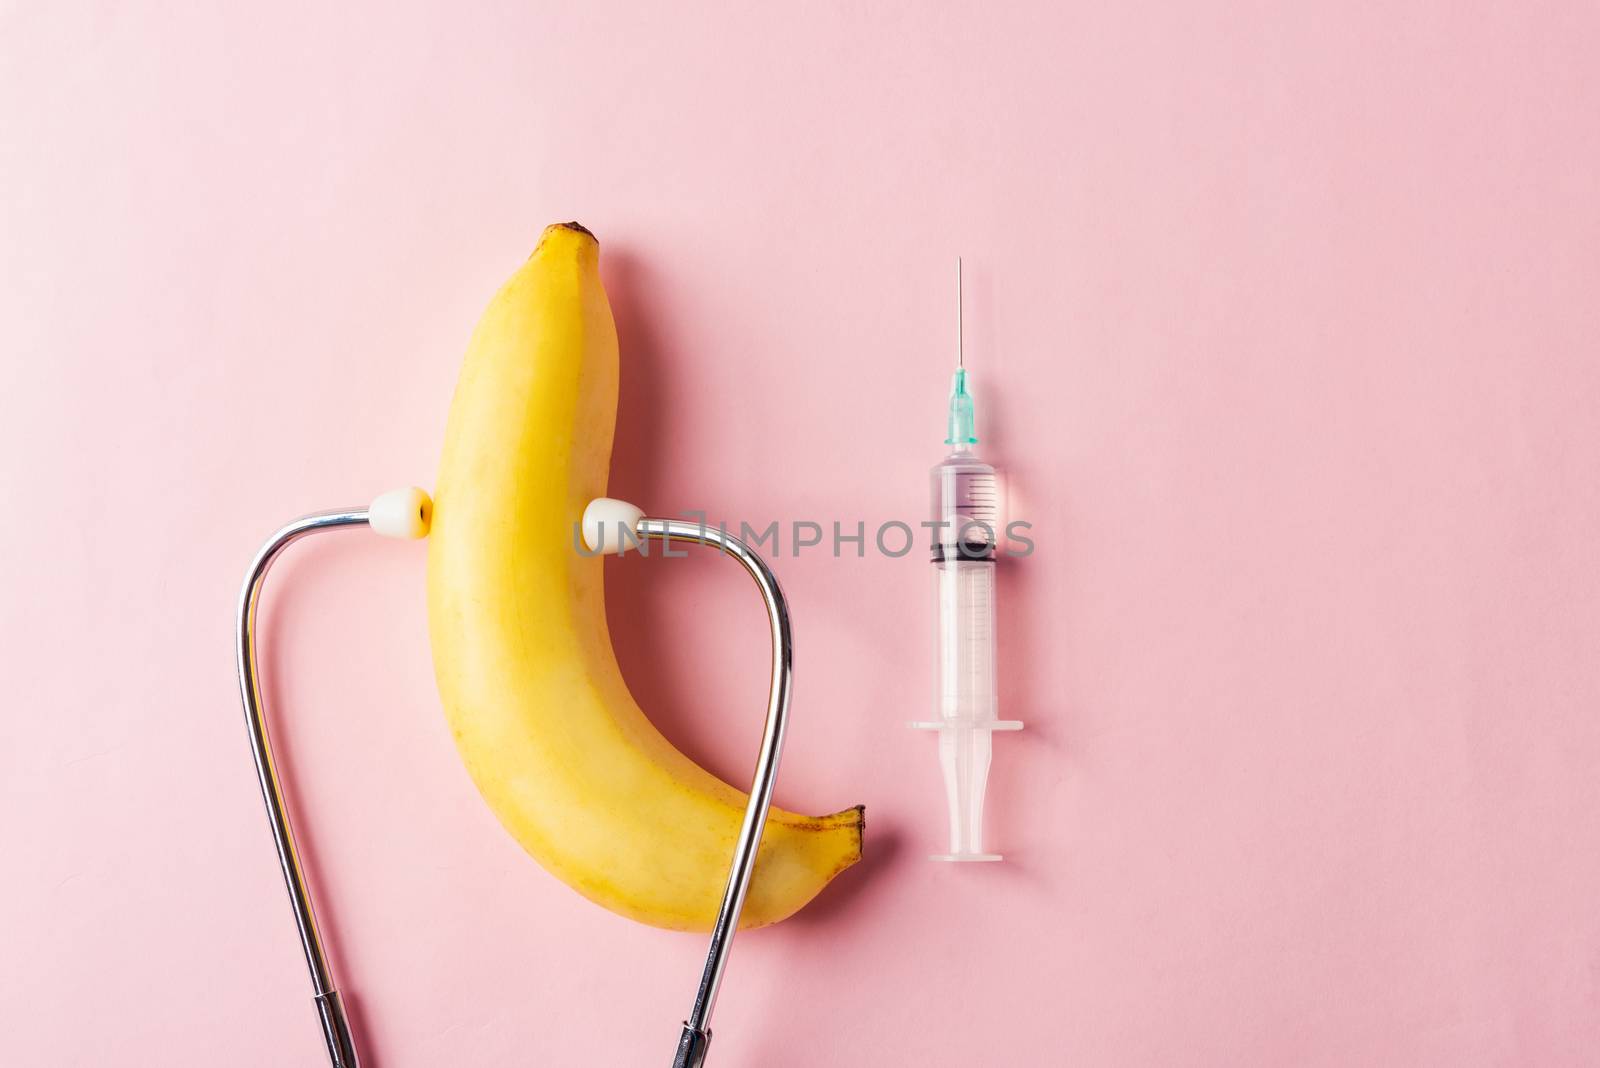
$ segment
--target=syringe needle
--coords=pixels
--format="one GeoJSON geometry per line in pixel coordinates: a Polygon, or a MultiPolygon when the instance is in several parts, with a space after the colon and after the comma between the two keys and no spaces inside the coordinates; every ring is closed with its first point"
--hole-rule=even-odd
{"type": "Polygon", "coordinates": [[[957,261],[958,347],[958,368],[964,368],[963,294],[962,273],[962,258],[958,255],[957,261]]]}

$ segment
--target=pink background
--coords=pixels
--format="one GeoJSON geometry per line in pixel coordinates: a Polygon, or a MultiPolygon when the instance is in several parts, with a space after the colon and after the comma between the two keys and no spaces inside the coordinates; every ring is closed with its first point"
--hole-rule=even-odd
{"type": "MultiPolygon", "coordinates": [[[[475,316],[549,221],[576,217],[599,232],[626,360],[614,490],[652,509],[757,520],[921,518],[952,357],[952,257],[968,257],[968,340],[987,440],[1039,551],[1002,575],[1003,709],[1030,729],[999,740],[989,837],[1007,864],[958,870],[924,861],[944,833],[933,742],[901,726],[929,708],[928,569],[920,560],[784,558],[777,565],[798,619],[798,702],[778,799],[813,812],[866,803],[869,858],[793,922],[737,940],[711,1062],[725,1066],[1579,1065],[1600,1063],[1600,118],[1600,12],[1591,4],[1130,4],[721,6],[278,4],[230,12],[107,4],[9,5],[0,19],[0,302],[5,711],[0,718],[0,1063],[314,1066],[321,1056],[306,981],[249,764],[229,645],[236,584],[257,543],[285,518],[433,477],[450,390],[475,316]]],[[[438,710],[425,636],[422,547],[350,536],[304,545],[275,574],[264,651],[307,846],[371,1066],[665,1064],[703,955],[703,939],[639,928],[582,901],[523,856],[474,794],[438,710]]],[[[722,775],[748,775],[764,689],[759,610],[735,568],[697,561],[610,564],[610,607],[625,671],[668,734],[722,775]],[[680,622],[693,615],[735,634],[726,652],[699,647],[680,622]]]]}

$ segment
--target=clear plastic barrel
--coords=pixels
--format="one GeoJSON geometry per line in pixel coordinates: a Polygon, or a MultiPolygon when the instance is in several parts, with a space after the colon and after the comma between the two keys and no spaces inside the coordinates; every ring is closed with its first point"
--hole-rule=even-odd
{"type": "Polygon", "coordinates": [[[997,719],[995,607],[995,553],[999,507],[995,470],[960,446],[932,471],[932,508],[936,532],[932,547],[936,603],[935,718],[913,726],[938,730],[941,766],[945,782],[950,830],[950,851],[934,859],[957,860],[998,860],[999,856],[983,852],[982,835],[984,797],[992,750],[992,731],[1018,729],[1022,724],[997,719]]]}
{"type": "Polygon", "coordinates": [[[960,448],[932,471],[932,504],[936,535],[932,548],[935,577],[937,629],[936,694],[938,719],[942,722],[980,723],[996,718],[994,596],[995,538],[998,509],[995,469],[960,448]]]}
{"type": "Polygon", "coordinates": [[[957,559],[935,562],[938,641],[936,693],[939,721],[939,754],[946,791],[950,837],[948,859],[990,859],[982,844],[983,810],[992,750],[992,733],[996,709],[993,599],[994,561],[957,559]]]}
{"type": "Polygon", "coordinates": [[[935,561],[943,559],[993,559],[997,535],[998,511],[998,492],[994,467],[980,460],[965,448],[958,448],[932,470],[932,519],[935,524],[933,555],[935,561]]]}

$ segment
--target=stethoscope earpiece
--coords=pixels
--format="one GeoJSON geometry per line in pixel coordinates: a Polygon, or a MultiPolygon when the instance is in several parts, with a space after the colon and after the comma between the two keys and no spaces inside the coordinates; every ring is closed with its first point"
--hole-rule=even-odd
{"type": "Polygon", "coordinates": [[[581,523],[583,539],[589,552],[604,555],[618,554],[626,547],[629,539],[633,539],[636,548],[640,521],[645,517],[642,509],[619,499],[601,497],[593,500],[586,506],[581,523]],[[612,532],[609,540],[606,531],[612,532]]]}
{"type": "Polygon", "coordinates": [[[411,486],[388,491],[374,499],[368,509],[368,523],[373,531],[384,536],[409,540],[421,539],[427,536],[431,525],[433,505],[430,495],[419,487],[411,486]]]}

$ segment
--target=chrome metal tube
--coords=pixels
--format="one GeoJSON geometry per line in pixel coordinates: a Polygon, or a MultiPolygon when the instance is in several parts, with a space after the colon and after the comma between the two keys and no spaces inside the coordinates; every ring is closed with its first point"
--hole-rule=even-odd
{"type": "Polygon", "coordinates": [[[314,998],[332,1068],[359,1068],[359,1059],[344,1007],[334,983],[287,810],[270,741],[256,653],[256,616],[263,585],[270,568],[285,548],[304,537],[321,531],[368,526],[368,515],[365,509],[347,509],[314,514],[295,520],[276,532],[257,553],[246,575],[239,601],[236,637],[238,676],[254,761],[280,865],[291,900],[297,928],[314,989],[314,998]]]}
{"type": "MultiPolygon", "coordinates": [[[[792,636],[786,599],[769,566],[745,543],[721,530],[686,521],[644,518],[637,524],[641,539],[694,542],[716,548],[741,564],[761,592],[772,635],[772,660],[767,717],[747,805],[699,985],[675,1053],[673,1068],[701,1068],[711,1039],[710,1019],[727,965],[728,954],[747,895],[771,799],[786,729],[792,686],[792,636]]],[[[240,597],[237,628],[238,675],[256,769],[282,872],[288,889],[332,1068],[359,1068],[359,1058],[323,944],[272,751],[257,661],[256,615],[266,575],[285,547],[314,532],[369,525],[366,510],[350,509],[309,515],[284,526],[259,550],[247,574],[240,597]]]]}
{"type": "Polygon", "coordinates": [[[768,711],[745,814],[736,845],[721,906],[713,930],[701,980],[674,1057],[673,1068],[698,1068],[704,1062],[711,1036],[710,1019],[727,965],[729,949],[746,899],[764,825],[769,810],[786,729],[792,688],[793,648],[788,605],[774,574],[761,557],[740,539],[700,523],[644,517],[636,526],[640,537],[666,542],[677,540],[712,546],[739,562],[755,582],[761,594],[771,628],[772,656],[768,711]]]}

